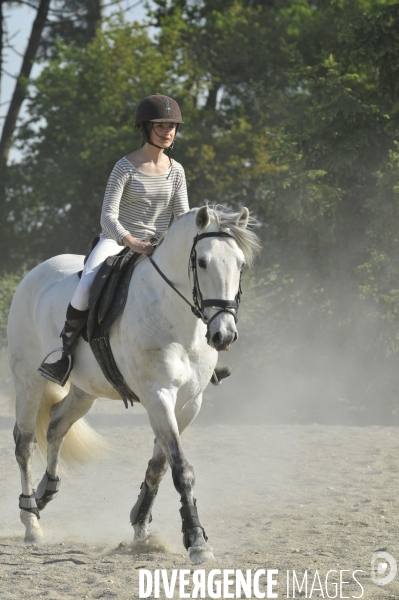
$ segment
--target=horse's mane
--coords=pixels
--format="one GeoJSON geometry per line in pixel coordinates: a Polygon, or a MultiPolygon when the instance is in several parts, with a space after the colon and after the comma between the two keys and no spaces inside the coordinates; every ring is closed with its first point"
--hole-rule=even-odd
{"type": "Polygon", "coordinates": [[[219,230],[230,234],[234,238],[244,255],[246,262],[250,268],[253,264],[254,260],[259,253],[261,249],[260,241],[253,229],[257,224],[257,220],[249,215],[248,224],[246,228],[241,227],[237,225],[237,221],[241,213],[232,211],[231,209],[222,207],[219,205],[208,206],[208,208],[211,218],[215,223],[219,230]]]}
{"type": "MultiPolygon", "coordinates": [[[[211,220],[217,227],[221,231],[229,233],[234,238],[244,255],[247,264],[250,268],[261,249],[260,241],[253,229],[257,224],[257,220],[250,215],[247,228],[242,228],[236,224],[241,212],[235,212],[228,208],[218,205],[208,205],[208,208],[211,220]]],[[[171,228],[177,223],[187,218],[199,209],[192,209],[191,211],[182,214],[173,221],[171,228]]],[[[161,245],[168,232],[167,230],[160,238],[157,246],[161,245]]]]}

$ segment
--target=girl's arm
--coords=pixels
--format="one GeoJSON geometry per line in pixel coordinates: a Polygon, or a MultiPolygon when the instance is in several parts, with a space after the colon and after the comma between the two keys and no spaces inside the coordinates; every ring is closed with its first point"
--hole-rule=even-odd
{"type": "Polygon", "coordinates": [[[131,233],[123,227],[119,221],[119,207],[124,187],[129,176],[117,162],[113,169],[109,178],[106,189],[102,208],[101,219],[101,226],[106,234],[120,245],[123,245],[123,238],[131,233]]]}
{"type": "Polygon", "coordinates": [[[173,214],[175,218],[184,213],[190,210],[188,201],[187,188],[185,174],[183,167],[180,166],[180,170],[179,177],[177,181],[176,189],[173,198],[173,214]]]}

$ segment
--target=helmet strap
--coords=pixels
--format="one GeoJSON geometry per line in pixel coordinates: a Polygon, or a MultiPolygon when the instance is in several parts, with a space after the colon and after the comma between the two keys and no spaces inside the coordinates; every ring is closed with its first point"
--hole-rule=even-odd
{"type": "Polygon", "coordinates": [[[165,150],[163,147],[157,145],[151,141],[149,140],[147,140],[146,143],[148,143],[148,144],[153,146],[157,148],[165,150]]]}

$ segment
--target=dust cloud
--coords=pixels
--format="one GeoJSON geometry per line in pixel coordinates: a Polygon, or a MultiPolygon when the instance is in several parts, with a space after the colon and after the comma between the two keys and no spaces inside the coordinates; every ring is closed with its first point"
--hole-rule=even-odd
{"type": "Polygon", "coordinates": [[[390,326],[375,314],[375,308],[360,300],[353,291],[337,288],[334,296],[323,305],[319,298],[298,295],[295,305],[279,306],[276,301],[260,298],[257,307],[252,297],[246,306],[245,281],[238,325],[239,339],[228,352],[219,353],[219,364],[233,366],[233,374],[218,387],[208,386],[205,392],[203,405],[198,421],[203,424],[215,422],[235,423],[298,424],[353,425],[399,425],[399,396],[398,357],[394,350],[384,346],[384,329],[390,326]],[[258,306],[264,299],[264,306],[258,306]]]}

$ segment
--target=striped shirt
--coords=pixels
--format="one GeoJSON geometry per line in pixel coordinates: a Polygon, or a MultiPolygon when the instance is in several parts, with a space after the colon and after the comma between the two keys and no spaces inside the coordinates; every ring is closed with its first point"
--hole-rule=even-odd
{"type": "Polygon", "coordinates": [[[172,215],[176,217],[189,210],[185,175],[183,167],[173,160],[173,166],[164,173],[153,175],[144,173],[135,167],[127,158],[123,157],[116,164],[110,175],[105,193],[101,217],[102,232],[99,237],[111,238],[121,245],[123,237],[130,234],[137,239],[144,241],[154,237],[158,238],[168,228],[172,215]]]}

